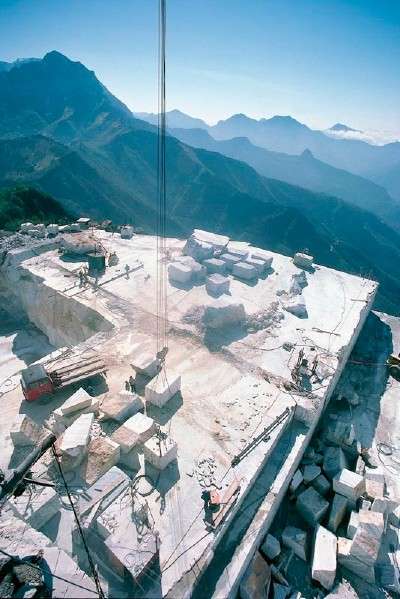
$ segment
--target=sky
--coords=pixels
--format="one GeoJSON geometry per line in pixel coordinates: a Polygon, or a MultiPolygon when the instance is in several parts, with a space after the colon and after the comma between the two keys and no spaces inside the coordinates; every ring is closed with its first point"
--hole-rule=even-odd
{"type": "MultiPolygon", "coordinates": [[[[167,110],[177,108],[212,124],[235,113],[243,113],[255,118],[270,117],[276,114],[290,115],[313,128],[323,129],[340,122],[385,139],[400,138],[400,0],[167,0],[167,110]]],[[[157,64],[158,0],[0,0],[0,60],[11,61],[21,57],[40,57],[54,48],[95,71],[100,80],[135,112],[157,110],[157,64]]]]}

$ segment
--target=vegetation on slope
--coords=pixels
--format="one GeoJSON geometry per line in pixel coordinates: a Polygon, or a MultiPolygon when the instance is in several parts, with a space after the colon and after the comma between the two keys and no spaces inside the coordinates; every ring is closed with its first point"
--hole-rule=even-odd
{"type": "Polygon", "coordinates": [[[26,222],[50,224],[54,222],[59,223],[71,219],[71,215],[65,210],[59,202],[50,196],[38,190],[31,187],[19,186],[20,187],[0,189],[0,228],[7,230],[14,231],[18,230],[21,222],[26,222]]]}

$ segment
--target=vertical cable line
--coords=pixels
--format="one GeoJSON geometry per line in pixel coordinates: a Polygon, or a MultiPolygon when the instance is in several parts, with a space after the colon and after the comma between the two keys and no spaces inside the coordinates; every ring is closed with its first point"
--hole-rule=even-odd
{"type": "Polygon", "coordinates": [[[166,198],[166,94],[165,84],[166,64],[165,54],[166,42],[166,0],[159,0],[159,44],[158,67],[158,139],[157,162],[157,281],[156,285],[157,321],[157,354],[168,346],[167,335],[167,291],[166,268],[167,253],[166,232],[166,211],[167,207],[166,198]]]}

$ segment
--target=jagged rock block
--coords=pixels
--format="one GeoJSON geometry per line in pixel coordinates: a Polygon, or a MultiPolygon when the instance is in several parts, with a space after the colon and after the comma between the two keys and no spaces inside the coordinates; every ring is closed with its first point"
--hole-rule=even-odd
{"type": "Polygon", "coordinates": [[[284,310],[292,314],[298,318],[305,319],[303,318],[308,318],[308,313],[305,301],[303,295],[295,295],[297,296],[282,301],[282,303],[284,310]]]}
{"type": "Polygon", "coordinates": [[[266,538],[260,548],[261,552],[270,560],[274,560],[281,552],[281,548],[279,540],[271,534],[267,534],[266,538]]]}
{"type": "Polygon", "coordinates": [[[176,442],[168,436],[166,436],[162,439],[156,436],[155,436],[146,441],[143,447],[144,458],[153,466],[159,470],[163,470],[172,462],[177,459],[177,446],[176,442]]]}
{"type": "Polygon", "coordinates": [[[282,541],[283,545],[293,550],[293,551],[301,560],[307,561],[307,533],[301,529],[291,526],[286,526],[282,533],[282,541]]]}
{"type": "Polygon", "coordinates": [[[317,581],[327,590],[331,590],[335,582],[337,562],[336,558],[337,546],[337,539],[334,534],[322,526],[318,524],[315,534],[314,546],[312,562],[312,578],[317,581]]]}
{"type": "Polygon", "coordinates": [[[323,466],[323,470],[329,479],[333,479],[336,474],[342,470],[348,467],[347,459],[343,451],[340,447],[328,447],[325,452],[324,457],[323,466]]]}
{"type": "Polygon", "coordinates": [[[310,487],[298,496],[296,503],[296,508],[304,519],[312,526],[316,526],[326,514],[329,508],[329,502],[324,499],[313,487],[310,487]]]}
{"type": "Polygon", "coordinates": [[[347,498],[354,503],[355,503],[360,496],[365,492],[365,481],[363,477],[345,468],[334,476],[333,481],[333,490],[347,498]]]}
{"type": "Polygon", "coordinates": [[[168,373],[168,376],[165,369],[162,369],[153,380],[146,385],[145,392],[145,397],[146,401],[159,407],[163,406],[174,396],[181,390],[181,377],[168,373]]]}
{"type": "Polygon", "coordinates": [[[332,532],[336,532],[336,531],[343,520],[347,511],[348,503],[347,499],[339,494],[335,494],[331,507],[329,518],[328,527],[332,532]]]}
{"type": "Polygon", "coordinates": [[[196,238],[192,235],[187,241],[184,247],[183,252],[185,254],[192,257],[197,261],[201,262],[204,260],[212,258],[214,251],[213,246],[209,243],[196,238]]]}
{"type": "Polygon", "coordinates": [[[11,426],[10,432],[10,436],[14,446],[35,446],[39,442],[43,435],[43,428],[40,426],[25,414],[18,414],[15,418],[11,426]]]}
{"type": "Polygon", "coordinates": [[[124,226],[122,226],[120,230],[120,235],[122,239],[130,239],[133,237],[134,233],[134,229],[132,226],[128,225],[124,226]]]}

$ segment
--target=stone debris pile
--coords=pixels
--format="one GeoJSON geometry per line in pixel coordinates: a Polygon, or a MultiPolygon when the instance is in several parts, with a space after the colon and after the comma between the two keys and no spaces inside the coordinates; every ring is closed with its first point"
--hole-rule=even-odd
{"type": "MultiPolygon", "coordinates": [[[[272,565],[280,563],[284,558],[284,553],[289,551],[298,559],[309,564],[310,582],[326,592],[332,591],[336,583],[342,584],[338,578],[338,567],[372,585],[380,585],[390,592],[400,592],[397,542],[393,544],[393,538],[400,540],[399,518],[400,510],[400,500],[390,499],[387,495],[384,475],[365,467],[366,451],[356,452],[359,446],[350,426],[345,427],[339,420],[333,429],[328,427],[322,439],[317,438],[304,454],[300,467],[295,471],[289,486],[289,501],[294,501],[295,511],[288,510],[287,523],[278,535],[273,527],[273,534],[269,533],[261,546],[260,551],[272,565]]],[[[331,597],[338,596],[336,590],[331,597]]]]}

